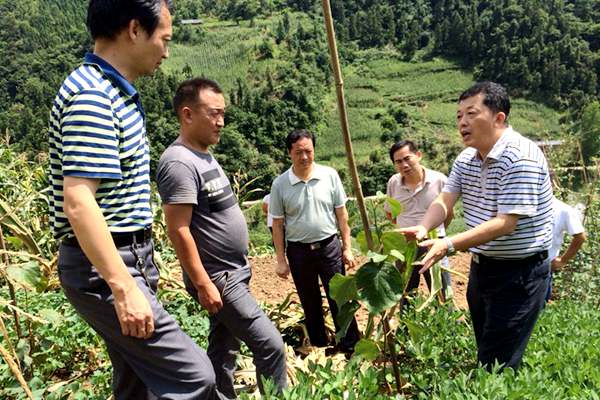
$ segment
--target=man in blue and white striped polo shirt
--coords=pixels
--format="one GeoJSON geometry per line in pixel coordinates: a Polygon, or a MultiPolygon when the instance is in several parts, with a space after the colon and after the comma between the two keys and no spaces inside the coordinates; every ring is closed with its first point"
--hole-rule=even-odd
{"type": "Polygon", "coordinates": [[[444,239],[424,241],[419,245],[430,248],[423,260],[422,273],[442,257],[457,250],[471,251],[472,258],[467,297],[478,348],[478,360],[489,369],[497,362],[503,367],[516,369],[519,365],[534,325],[543,306],[549,279],[549,264],[547,258],[552,236],[552,190],[546,161],[542,152],[535,144],[512,129],[507,123],[510,107],[509,95],[501,85],[491,82],[482,82],[474,85],[460,96],[457,117],[457,124],[464,144],[468,147],[457,158],[442,193],[430,206],[420,225],[403,230],[407,236],[420,240],[426,237],[428,231],[443,222],[447,213],[462,194],[464,214],[467,231],[444,239]]]}
{"type": "Polygon", "coordinates": [[[113,390],[115,399],[209,399],[218,398],[214,372],[207,356],[182,330],[155,298],[159,274],[154,263],[151,235],[152,216],[150,204],[149,154],[143,111],[138,94],[132,84],[139,76],[153,73],[168,54],[168,44],[172,34],[170,0],[91,0],[88,7],[87,24],[94,41],[93,54],[87,54],[83,63],[66,78],[55,99],[50,118],[49,145],[52,192],[50,208],[55,237],[61,240],[58,263],[59,277],[66,296],[77,311],[105,341],[113,367],[113,390]]]}

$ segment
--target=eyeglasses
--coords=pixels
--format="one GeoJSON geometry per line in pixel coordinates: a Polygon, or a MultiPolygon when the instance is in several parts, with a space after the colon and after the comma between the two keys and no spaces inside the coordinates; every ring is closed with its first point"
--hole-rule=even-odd
{"type": "Polygon", "coordinates": [[[225,109],[211,108],[205,107],[206,113],[207,116],[212,119],[216,119],[220,117],[223,118],[224,118],[225,114],[225,109]]]}

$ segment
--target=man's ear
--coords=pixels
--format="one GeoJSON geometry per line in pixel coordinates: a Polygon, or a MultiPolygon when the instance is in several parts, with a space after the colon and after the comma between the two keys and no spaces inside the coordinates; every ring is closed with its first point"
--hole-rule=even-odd
{"type": "Polygon", "coordinates": [[[495,115],[494,120],[495,124],[499,127],[504,127],[506,122],[506,114],[503,112],[499,112],[495,115]]]}
{"type": "Polygon", "coordinates": [[[129,23],[127,27],[127,32],[128,36],[132,41],[136,41],[139,36],[141,32],[141,27],[138,20],[136,19],[132,19],[129,23]]]}
{"type": "Polygon", "coordinates": [[[190,123],[192,122],[192,111],[189,107],[185,106],[181,109],[180,114],[180,118],[181,122],[190,123]]]}

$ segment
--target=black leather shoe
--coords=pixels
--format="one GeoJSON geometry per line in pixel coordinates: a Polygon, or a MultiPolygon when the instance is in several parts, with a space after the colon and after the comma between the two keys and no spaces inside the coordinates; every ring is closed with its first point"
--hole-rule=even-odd
{"type": "Polygon", "coordinates": [[[327,356],[331,356],[339,353],[343,353],[346,359],[350,359],[353,353],[354,353],[354,349],[352,348],[346,347],[339,344],[334,345],[325,349],[325,355],[327,356]]]}

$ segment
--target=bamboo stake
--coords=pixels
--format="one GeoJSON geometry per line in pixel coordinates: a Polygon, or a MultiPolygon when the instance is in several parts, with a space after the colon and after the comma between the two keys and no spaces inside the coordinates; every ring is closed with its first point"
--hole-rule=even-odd
{"type": "MultiPolygon", "coordinates": [[[[357,202],[364,230],[368,248],[373,251],[373,242],[362,190],[354,158],[352,144],[350,136],[349,129],[344,92],[343,82],[336,42],[330,4],[330,0],[322,0],[323,12],[327,33],[328,45],[330,53],[332,67],[335,77],[338,106],[347,159],[356,197],[357,202]]],[[[389,316],[385,315],[382,319],[384,329],[385,341],[391,355],[391,362],[395,377],[397,393],[401,393],[401,382],[397,363],[398,361],[394,346],[394,341],[390,334],[389,316]]]]}
{"type": "Polygon", "coordinates": [[[322,0],[323,11],[327,33],[327,37],[333,72],[335,77],[338,108],[348,164],[353,183],[353,187],[362,221],[369,250],[373,250],[373,243],[361,186],[354,158],[352,144],[350,136],[344,93],[343,82],[336,42],[330,4],[330,0],[322,0]]]}

